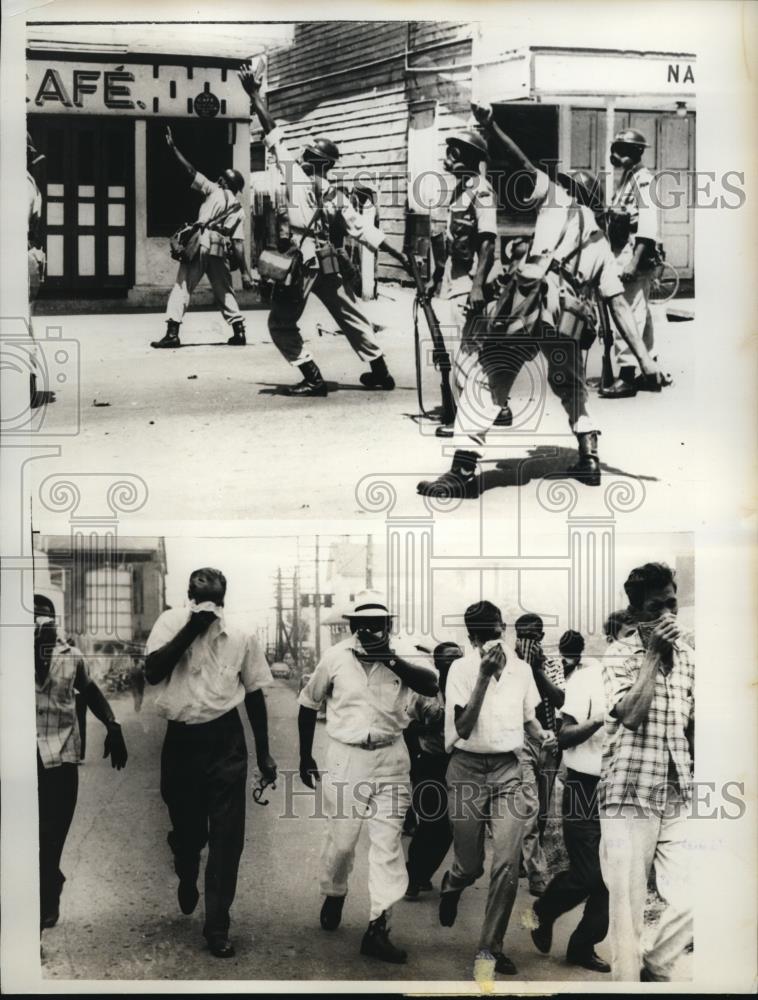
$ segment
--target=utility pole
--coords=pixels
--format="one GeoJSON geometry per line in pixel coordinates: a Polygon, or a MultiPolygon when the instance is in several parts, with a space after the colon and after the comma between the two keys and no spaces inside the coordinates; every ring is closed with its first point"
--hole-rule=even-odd
{"type": "Polygon", "coordinates": [[[366,551],[366,559],[365,582],[366,589],[369,590],[373,588],[373,567],[372,534],[367,534],[366,551]]]}
{"type": "Polygon", "coordinates": [[[291,646],[291,649],[295,667],[299,669],[300,657],[300,639],[299,616],[299,601],[298,572],[296,568],[293,574],[292,586],[293,592],[293,602],[292,635],[294,642],[291,646]]]}
{"type": "Polygon", "coordinates": [[[314,599],[315,621],[315,655],[317,664],[320,660],[321,656],[320,614],[321,608],[320,580],[319,571],[319,536],[316,534],[315,543],[315,590],[314,599]]]}
{"type": "Polygon", "coordinates": [[[275,656],[277,661],[281,661],[283,657],[283,643],[282,639],[283,625],[282,590],[282,581],[281,566],[277,571],[276,602],[276,647],[275,656]]]}

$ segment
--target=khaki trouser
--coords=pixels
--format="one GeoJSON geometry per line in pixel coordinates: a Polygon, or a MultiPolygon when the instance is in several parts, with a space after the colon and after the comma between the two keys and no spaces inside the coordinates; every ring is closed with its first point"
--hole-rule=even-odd
{"type": "Polygon", "coordinates": [[[401,841],[404,816],[411,800],[409,755],[403,739],[399,737],[392,746],[368,750],[331,740],[327,751],[325,771],[322,776],[323,807],[327,817],[326,834],[322,850],[320,886],[323,895],[342,896],[348,892],[348,879],[353,867],[355,851],[364,821],[367,825],[369,840],[369,878],[370,920],[376,919],[385,911],[389,917],[392,905],[403,897],[409,883],[401,841]]]}
{"type": "Polygon", "coordinates": [[[310,290],[325,306],[361,360],[369,362],[382,356],[382,351],[374,340],[373,325],[366,315],[354,290],[337,277],[324,277],[320,273],[305,277],[305,288],[300,287],[290,288],[275,284],[268,321],[268,328],[274,343],[286,360],[295,367],[313,360],[310,350],[305,347],[298,324],[305,307],[310,290]]]}
{"type": "MultiPolygon", "coordinates": [[[[646,347],[651,354],[654,352],[654,327],[649,302],[651,274],[644,274],[624,283],[624,297],[630,306],[638,333],[643,340],[646,347]]],[[[638,367],[638,363],[630,347],[621,335],[615,325],[613,325],[614,341],[614,356],[616,367],[638,367]]]]}
{"type": "Polygon", "coordinates": [[[597,430],[597,425],[588,414],[587,403],[588,396],[580,351],[577,344],[565,337],[541,337],[542,324],[536,321],[530,333],[517,335],[497,334],[484,351],[476,344],[462,342],[467,295],[454,298],[436,300],[435,305],[446,342],[454,339],[458,346],[453,361],[454,386],[457,407],[453,439],[456,447],[465,448],[483,444],[501,410],[508,402],[515,380],[523,366],[542,353],[547,365],[547,383],[559,399],[568,416],[572,432],[579,433],[597,430]]]}
{"type": "Polygon", "coordinates": [[[519,855],[527,810],[523,799],[521,764],[517,753],[480,754],[455,749],[448,766],[449,809],[453,830],[454,860],[443,881],[442,892],[460,891],[474,883],[484,872],[485,850],[485,826],[488,816],[491,825],[493,849],[489,888],[478,948],[494,953],[502,950],[503,941],[517,892],[519,855]]]}
{"type": "Polygon", "coordinates": [[[542,844],[556,776],[560,765],[561,757],[535,740],[525,737],[522,759],[524,790],[531,813],[525,824],[522,849],[524,865],[530,882],[546,883],[548,879],[547,862],[542,844]]]}
{"type": "Polygon", "coordinates": [[[233,289],[231,272],[225,257],[198,254],[190,263],[181,261],[175,283],[169,296],[166,309],[166,319],[181,323],[190,301],[191,294],[201,279],[203,274],[207,274],[215,300],[225,320],[230,325],[243,319],[233,289]]]}
{"type": "Polygon", "coordinates": [[[687,837],[686,807],[677,793],[670,791],[663,816],[640,816],[638,806],[622,806],[612,812],[610,806],[601,811],[601,836],[600,855],[602,875],[609,892],[609,937],[613,980],[622,982],[639,981],[643,965],[652,980],[668,981],[674,964],[683,953],[693,935],[690,871],[690,853],[687,837]],[[642,941],[648,878],[652,866],[655,870],[657,890],[666,903],[652,940],[643,948],[642,941]]]}

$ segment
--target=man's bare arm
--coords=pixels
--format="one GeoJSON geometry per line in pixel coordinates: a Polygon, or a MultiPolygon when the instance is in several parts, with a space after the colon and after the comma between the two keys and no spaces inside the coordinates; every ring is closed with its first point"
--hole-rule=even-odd
{"type": "Polygon", "coordinates": [[[188,161],[175,145],[170,127],[166,128],[166,140],[167,144],[180,164],[188,175],[192,181],[197,173],[196,168],[188,161]]]}
{"type": "Polygon", "coordinates": [[[216,616],[212,612],[204,611],[190,614],[189,620],[175,636],[167,644],[147,655],[145,663],[145,676],[149,684],[156,684],[167,678],[193,641],[208,628],[216,616]]]}

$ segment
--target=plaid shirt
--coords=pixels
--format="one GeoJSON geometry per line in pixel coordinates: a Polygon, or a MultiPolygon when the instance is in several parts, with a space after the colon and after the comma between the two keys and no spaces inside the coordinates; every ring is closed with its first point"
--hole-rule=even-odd
{"type": "MultiPolygon", "coordinates": [[[[516,643],[516,649],[520,656],[533,668],[541,663],[545,677],[561,690],[565,690],[565,678],[563,666],[560,659],[546,656],[539,641],[532,639],[519,639],[516,643]]],[[[543,728],[555,732],[556,728],[556,709],[544,695],[536,712],[537,718],[543,728]]]]}
{"type": "MultiPolygon", "coordinates": [[[[599,805],[638,804],[649,807],[665,803],[665,795],[655,790],[672,780],[674,772],[684,800],[690,800],[692,774],[692,758],[687,730],[694,717],[694,651],[680,639],[672,655],[672,667],[668,672],[658,669],[653,698],[647,720],[635,730],[627,728],[612,715],[607,715],[600,782],[598,787],[599,805]]],[[[645,650],[638,631],[621,641],[613,644],[603,659],[603,678],[609,714],[636,681],[645,657],[645,650]]]]}
{"type": "Polygon", "coordinates": [[[78,763],[80,752],[80,737],[75,708],[75,690],[83,691],[91,681],[80,652],[74,647],[59,641],[52,653],[49,672],[43,684],[36,687],[37,747],[44,768],[56,767],[64,763],[78,763]]]}

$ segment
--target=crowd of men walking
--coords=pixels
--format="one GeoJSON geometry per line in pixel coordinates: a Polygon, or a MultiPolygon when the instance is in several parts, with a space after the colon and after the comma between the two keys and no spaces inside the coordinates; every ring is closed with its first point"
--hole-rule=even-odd
{"type": "MultiPolygon", "coordinates": [[[[481,934],[472,947],[476,979],[519,974],[514,955],[504,950],[522,863],[534,899],[532,941],[540,953],[550,952],[554,921],[583,902],[584,912],[569,940],[565,961],[621,981],[666,981],[692,939],[687,813],[690,804],[694,742],[694,654],[677,622],[676,580],[665,564],[647,563],[632,571],[624,584],[629,606],[607,619],[607,650],[600,661],[584,656],[584,639],[576,630],[563,633],[555,657],[545,651],[543,621],[533,613],[519,617],[513,641],[498,607],[485,599],[464,609],[468,649],[448,641],[429,651],[399,641],[385,597],[376,591],[361,591],[345,615],[351,634],[327,650],[298,696],[299,774],[305,785],[318,791],[325,830],[318,875],[323,900],[319,920],[324,932],[335,932],[341,923],[360,834],[367,827],[369,914],[359,951],[371,959],[403,965],[409,954],[390,938],[393,908],[432,890],[431,881],[453,847],[440,887],[439,922],[445,928],[453,927],[466,889],[484,875],[487,852],[491,857],[481,934]],[[563,831],[568,867],[549,881],[542,840],[558,773],[562,774],[563,831]],[[642,950],[642,933],[648,881],[652,870],[665,905],[652,941],[642,950]],[[327,748],[323,761],[313,758],[317,715],[325,704],[327,748]],[[410,809],[415,826],[405,855],[402,837],[410,809]],[[608,938],[611,964],[596,955],[595,945],[608,938]]],[[[147,641],[145,676],[160,689],[155,708],[168,720],[159,771],[181,911],[190,915],[198,905],[201,853],[206,846],[203,931],[210,953],[221,959],[234,955],[229,922],[244,845],[248,751],[238,709],[244,705],[253,732],[257,762],[263,783],[275,781],[278,768],[270,752],[264,690],[273,677],[255,637],[228,624],[224,615],[226,580],[221,570],[205,567],[190,574],[187,607],[164,611],[147,641]]],[[[87,672],[81,653],[58,637],[54,607],[41,595],[35,599],[35,664],[40,825],[40,928],[56,925],[64,881],[60,862],[76,803],[79,738],[75,697],[78,691],[106,728],[105,750],[117,769],[127,764],[127,749],[111,707],[87,672]]]]}

